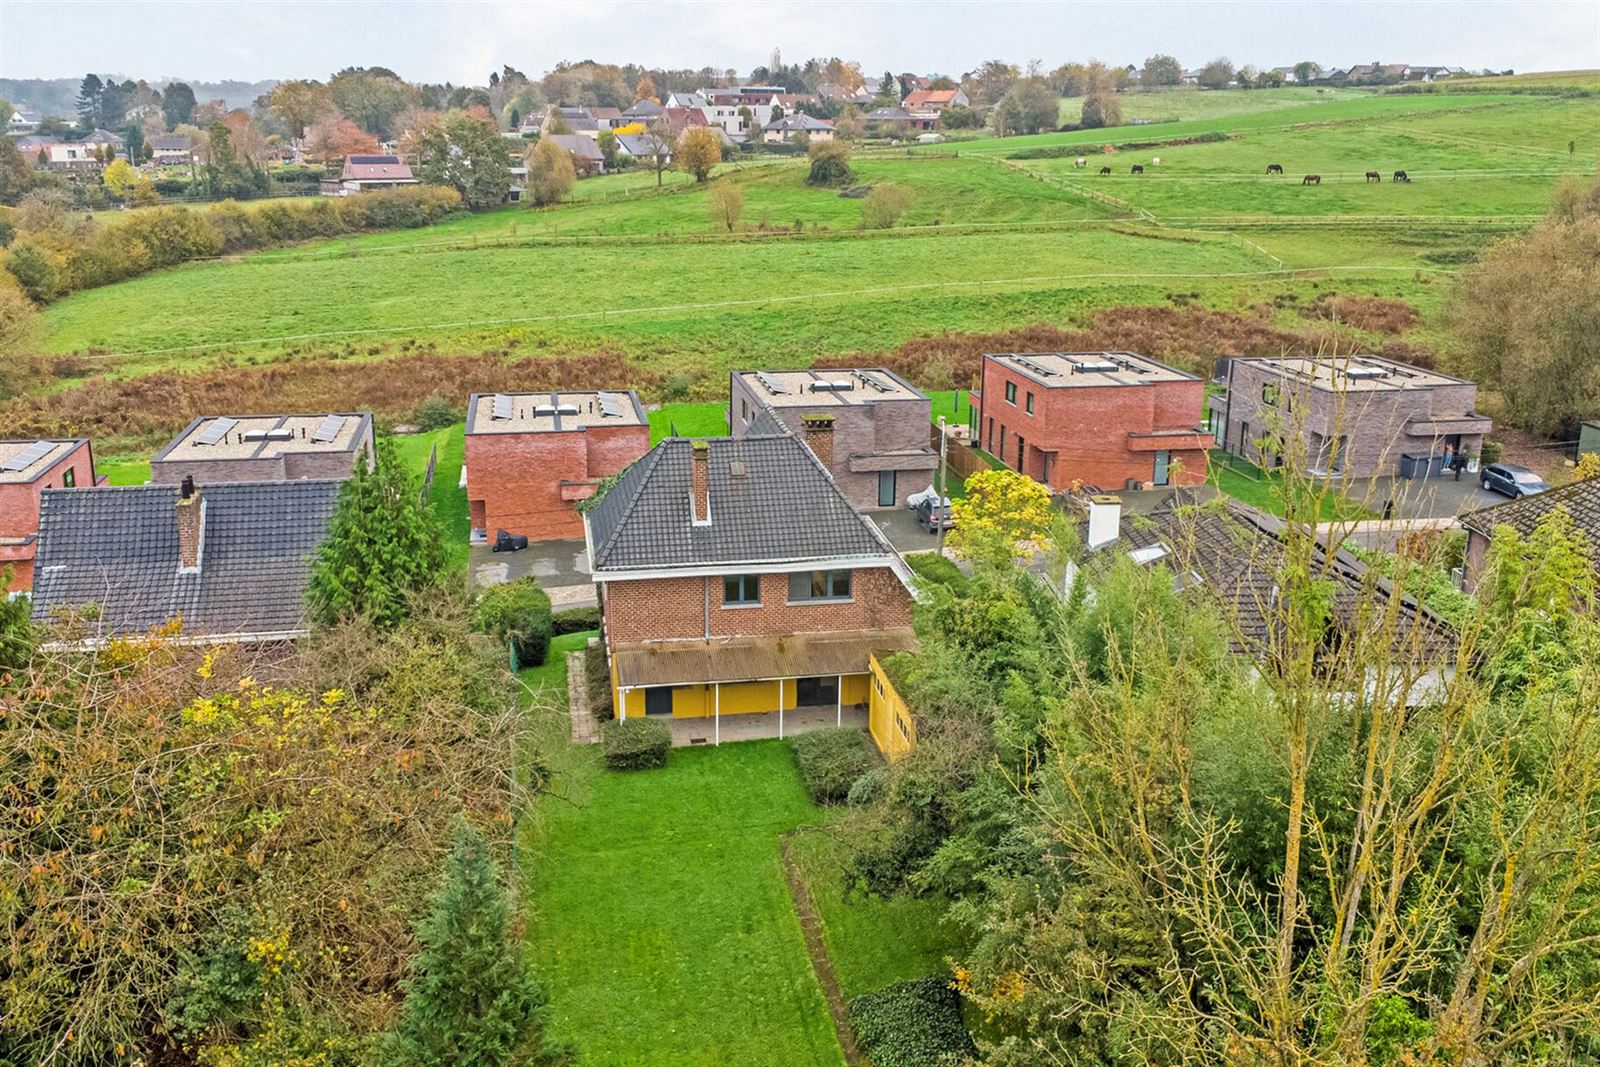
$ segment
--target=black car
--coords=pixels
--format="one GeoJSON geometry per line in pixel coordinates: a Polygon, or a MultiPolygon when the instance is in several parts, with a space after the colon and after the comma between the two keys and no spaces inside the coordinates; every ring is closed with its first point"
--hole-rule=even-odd
{"type": "Polygon", "coordinates": [[[1514,498],[1519,498],[1548,490],[1550,486],[1532,470],[1518,465],[1497,463],[1485,466],[1480,472],[1480,484],[1483,489],[1514,498]]]}

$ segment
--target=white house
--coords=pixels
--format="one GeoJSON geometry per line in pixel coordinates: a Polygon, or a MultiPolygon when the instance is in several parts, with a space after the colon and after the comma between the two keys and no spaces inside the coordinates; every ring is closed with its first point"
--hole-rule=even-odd
{"type": "Polygon", "coordinates": [[[812,141],[833,141],[836,134],[834,124],[802,113],[795,113],[769,123],[762,127],[762,142],[772,144],[788,142],[800,134],[804,134],[812,141]]]}

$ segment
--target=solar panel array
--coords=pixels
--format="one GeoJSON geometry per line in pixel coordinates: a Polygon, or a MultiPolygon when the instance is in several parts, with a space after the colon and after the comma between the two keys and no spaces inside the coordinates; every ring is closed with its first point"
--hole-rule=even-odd
{"type": "Polygon", "coordinates": [[[313,443],[328,443],[334,441],[343,429],[346,416],[333,414],[325,417],[313,434],[311,439],[313,443]]]}
{"type": "Polygon", "coordinates": [[[860,370],[853,370],[852,375],[863,382],[871,388],[878,392],[893,392],[893,387],[870,373],[860,370]]]}
{"type": "Polygon", "coordinates": [[[1051,377],[1058,376],[1058,372],[1048,368],[1037,362],[1021,356],[1013,356],[1015,362],[1039,375],[1046,377],[1051,377]]]}
{"type": "Polygon", "coordinates": [[[760,383],[773,395],[787,395],[788,390],[773,379],[765,372],[756,372],[755,376],[760,383]]]}
{"type": "Polygon", "coordinates": [[[197,445],[216,445],[225,439],[238,423],[237,419],[223,416],[216,419],[194,438],[197,445]]]}
{"type": "Polygon", "coordinates": [[[54,442],[39,440],[21,452],[13,456],[0,465],[0,471],[11,472],[19,472],[25,470],[48,454],[55,446],[54,442]]]}

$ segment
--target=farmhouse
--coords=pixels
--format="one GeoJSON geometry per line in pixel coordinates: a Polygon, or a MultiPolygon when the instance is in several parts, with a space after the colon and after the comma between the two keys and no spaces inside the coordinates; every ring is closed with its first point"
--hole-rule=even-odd
{"type": "Polygon", "coordinates": [[[32,587],[40,521],[40,501],[44,491],[57,488],[94,487],[100,483],[95,473],[91,444],[86,438],[73,439],[0,441],[0,572],[9,564],[13,569],[12,581],[0,593],[27,591],[32,587]]]}
{"type": "Polygon", "coordinates": [[[1217,428],[1217,441],[1225,450],[1262,464],[1283,465],[1281,450],[1262,450],[1262,440],[1294,435],[1303,439],[1307,464],[1314,472],[1364,478],[1375,475],[1422,477],[1444,473],[1447,456],[1476,456],[1493,422],[1475,411],[1477,386],[1470,382],[1376,356],[1364,355],[1343,358],[1240,358],[1228,362],[1227,395],[1217,428]]]}
{"type": "Polygon", "coordinates": [[[873,660],[884,651],[912,648],[910,570],[873,524],[853,510],[821,461],[801,440],[768,419],[768,428],[736,438],[666,439],[624,475],[585,516],[592,574],[600,590],[604,645],[609,656],[617,717],[656,716],[702,720],[705,741],[720,742],[723,717],[748,713],[774,713],[781,737],[786,713],[838,722],[882,697],[873,681],[873,660]]]}
{"type": "Polygon", "coordinates": [[[326,536],[342,483],[338,481],[244,482],[199,487],[187,479],[181,486],[154,484],[95,489],[54,489],[43,492],[32,616],[41,621],[74,611],[84,632],[74,638],[94,647],[116,637],[143,634],[155,627],[180,623],[184,636],[222,642],[259,642],[292,639],[306,634],[304,601],[315,554],[326,536]]]}
{"type": "Polygon", "coordinates": [[[191,476],[200,484],[349,478],[359,461],[371,466],[374,461],[373,425],[371,413],[336,413],[199,417],[191,421],[178,435],[151,459],[151,482],[174,485],[191,476]]]}
{"type": "Polygon", "coordinates": [[[847,500],[856,508],[893,508],[933,482],[938,459],[930,444],[930,398],[889,370],[873,369],[797,371],[742,371],[731,374],[729,421],[734,437],[772,431],[758,417],[764,412],[804,439],[847,500]]]}
{"type": "Polygon", "coordinates": [[[575,505],[593,495],[600,481],[617,474],[645,454],[649,447],[649,425],[638,395],[629,389],[599,392],[471,394],[468,406],[465,445],[466,487],[473,539],[490,539],[500,530],[538,540],[579,538],[585,529],[575,505]]]}
{"type": "Polygon", "coordinates": [[[1591,478],[1465,514],[1459,521],[1468,534],[1464,557],[1464,588],[1469,592],[1475,590],[1483,574],[1488,550],[1496,528],[1507,526],[1524,536],[1531,534],[1540,520],[1557,507],[1566,509],[1577,528],[1589,542],[1591,563],[1600,571],[1600,478],[1591,478]]]}
{"type": "Polygon", "coordinates": [[[990,354],[983,357],[980,391],[973,401],[971,428],[975,441],[1009,467],[1059,491],[1082,485],[1110,488],[1198,484],[1205,480],[1209,436],[1201,427],[1204,398],[1203,380],[1150,358],[1129,352],[990,354]]]}
{"type": "Polygon", "coordinates": [[[394,188],[418,184],[409,165],[398,155],[351,155],[345,157],[340,177],[335,180],[322,180],[320,190],[323,195],[346,196],[368,191],[394,188]]]}
{"type": "Polygon", "coordinates": [[[149,138],[148,145],[153,163],[160,165],[186,165],[194,161],[193,145],[187,136],[175,134],[166,134],[149,138]]]}
{"type": "Polygon", "coordinates": [[[902,106],[912,114],[938,113],[949,107],[956,106],[965,107],[970,106],[970,100],[960,88],[944,90],[922,89],[910,92],[902,101],[902,106]]]}
{"type": "Polygon", "coordinates": [[[764,143],[774,144],[787,142],[801,135],[805,135],[810,141],[832,141],[835,136],[835,128],[831,122],[817,119],[802,113],[796,113],[768,123],[762,129],[762,139],[764,143]]]}

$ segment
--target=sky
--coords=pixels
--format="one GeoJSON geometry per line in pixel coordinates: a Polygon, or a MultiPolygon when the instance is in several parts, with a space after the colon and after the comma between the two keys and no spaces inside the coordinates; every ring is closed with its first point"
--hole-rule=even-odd
{"type": "Polygon", "coordinates": [[[409,80],[479,84],[505,63],[536,77],[564,58],[675,68],[731,67],[743,73],[766,62],[775,46],[789,62],[830,55],[859,60],[867,74],[885,70],[959,74],[993,57],[1021,64],[1039,58],[1047,69],[1066,61],[1099,58],[1109,63],[1140,63],[1150,54],[1167,52],[1191,68],[1222,54],[1239,64],[1288,65],[1306,59],[1337,66],[1373,61],[1534,70],[1600,68],[1600,0],[1279,0],[1202,2],[1077,0],[1053,3],[869,0],[650,2],[443,2],[439,0],[234,0],[230,2],[123,0],[0,0],[0,78],[78,77],[89,70],[151,80],[179,77],[195,80],[322,78],[347,65],[387,65],[409,80]]]}

